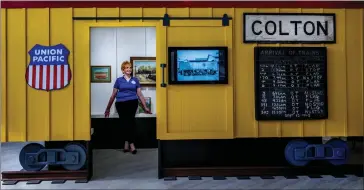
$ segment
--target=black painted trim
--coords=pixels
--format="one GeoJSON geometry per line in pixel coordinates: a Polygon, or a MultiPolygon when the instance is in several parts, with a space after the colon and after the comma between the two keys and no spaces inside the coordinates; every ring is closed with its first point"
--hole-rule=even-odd
{"type": "Polygon", "coordinates": [[[161,141],[162,140],[158,140],[158,179],[162,179],[164,177],[163,172],[163,164],[162,166],[163,162],[162,157],[163,153],[162,146],[163,145],[161,141]]]}
{"type": "MultiPolygon", "coordinates": [[[[73,17],[73,20],[162,20],[165,18],[163,17],[73,17]]],[[[169,17],[170,20],[220,20],[224,19],[224,17],[169,17]]],[[[228,20],[232,20],[232,17],[228,17],[227,16],[228,20]]]]}
{"type": "Polygon", "coordinates": [[[86,141],[87,145],[88,161],[88,180],[91,180],[93,176],[94,172],[93,171],[93,149],[92,142],[90,141],[86,141]]]}
{"type": "MultiPolygon", "coordinates": [[[[342,166],[334,166],[324,160],[317,160],[304,167],[295,167],[290,165],[286,160],[284,154],[284,150],[288,142],[292,140],[301,139],[305,140],[310,144],[318,144],[322,143],[322,137],[304,137],[298,138],[283,137],[279,138],[247,138],[225,139],[183,140],[160,140],[159,153],[160,159],[159,168],[162,167],[162,171],[158,171],[159,178],[200,176],[209,177],[223,176],[227,177],[270,176],[281,175],[285,176],[308,175],[342,175],[347,174],[362,175],[362,171],[363,164],[355,161],[342,166]]],[[[361,154],[356,151],[351,151],[350,155],[356,155],[361,154]]],[[[352,140],[348,138],[348,142],[352,142],[352,140]]]]}
{"type": "Polygon", "coordinates": [[[169,17],[169,15],[168,14],[164,14],[164,17],[73,17],[73,20],[118,20],[163,20],[163,26],[170,26],[170,20],[221,20],[222,22],[222,26],[229,26],[229,20],[232,20],[232,17],[228,17],[228,15],[226,14],[222,15],[224,16],[220,18],[221,17],[169,17]]]}
{"type": "Polygon", "coordinates": [[[333,13],[243,13],[243,43],[252,44],[250,43],[267,44],[315,44],[335,44],[336,42],[336,35],[337,37],[336,31],[337,33],[336,26],[336,15],[333,13]],[[247,14],[248,15],[296,15],[318,16],[333,16],[333,21],[334,39],[331,41],[271,41],[251,40],[246,40],[246,26],[245,22],[247,14]]]}

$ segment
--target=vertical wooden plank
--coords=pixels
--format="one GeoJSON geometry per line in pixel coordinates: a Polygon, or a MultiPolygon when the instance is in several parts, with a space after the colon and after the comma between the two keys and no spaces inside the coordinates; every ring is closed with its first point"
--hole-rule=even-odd
{"type": "MultiPolygon", "coordinates": [[[[210,11],[212,11],[212,17],[221,17],[225,14],[229,15],[228,16],[233,18],[234,19],[229,21],[231,27],[227,28],[226,30],[226,34],[227,44],[229,47],[229,54],[230,58],[228,62],[229,64],[229,81],[233,81],[232,84],[234,84],[228,88],[233,88],[227,90],[227,93],[232,93],[226,96],[231,97],[233,97],[232,98],[228,100],[228,107],[233,107],[233,109],[228,111],[231,116],[228,115],[228,122],[227,126],[233,125],[233,129],[229,129],[227,130],[232,130],[232,136],[235,137],[239,136],[238,133],[239,131],[237,123],[237,118],[236,110],[238,106],[237,105],[235,96],[236,91],[235,90],[237,85],[236,84],[236,65],[237,65],[235,61],[236,59],[236,53],[235,49],[237,46],[241,46],[241,44],[240,43],[236,44],[238,38],[234,38],[234,32],[236,35],[236,28],[240,28],[241,30],[241,27],[235,27],[237,23],[241,24],[243,22],[237,22],[236,24],[235,19],[236,19],[235,14],[235,9],[233,8],[214,8],[210,11]],[[232,119],[229,118],[230,117],[232,117],[232,119]]],[[[237,34],[241,34],[241,31],[240,33],[237,34]]]]}
{"type": "MultiPolygon", "coordinates": [[[[160,24],[155,28],[156,32],[156,77],[157,75],[156,81],[156,85],[155,89],[156,95],[156,101],[157,123],[157,138],[162,138],[167,132],[167,112],[166,114],[167,107],[166,88],[162,88],[160,85],[162,82],[162,77],[163,71],[159,64],[167,64],[167,56],[166,51],[167,53],[166,38],[166,27],[162,27],[162,21],[149,20],[144,21],[145,22],[157,22],[160,24]]],[[[163,17],[167,10],[166,8],[143,8],[141,14],[144,17],[163,17]]],[[[166,74],[167,68],[164,73],[165,74],[164,78],[166,83],[167,72],[166,74]]],[[[150,30],[145,28],[146,36],[150,30]]],[[[149,46],[144,47],[147,49],[149,46]]]]}
{"type": "Polygon", "coordinates": [[[1,68],[0,66],[1,72],[1,91],[0,95],[1,103],[1,142],[6,142],[8,137],[7,136],[7,71],[6,73],[7,67],[7,9],[1,9],[1,68]]]}
{"type": "Polygon", "coordinates": [[[27,117],[26,114],[26,98],[27,94],[26,90],[27,86],[25,79],[26,69],[27,64],[26,61],[27,54],[26,43],[26,9],[8,9],[7,12],[7,72],[7,111],[7,119],[8,141],[26,141],[26,131],[27,133],[26,124],[27,117]]]}
{"type": "MultiPolygon", "coordinates": [[[[171,133],[178,133],[183,132],[185,123],[181,118],[183,117],[183,97],[180,92],[173,90],[173,86],[167,86],[167,89],[163,88],[160,88],[163,94],[159,100],[163,101],[162,107],[160,113],[156,113],[159,118],[158,114],[162,114],[162,117],[166,117],[165,122],[166,132],[171,133]],[[162,112],[166,112],[165,114],[162,112]],[[173,121],[173,126],[172,124],[173,121]]],[[[162,51],[167,52],[167,46],[173,46],[171,38],[173,37],[173,29],[176,29],[176,27],[163,27],[167,29],[162,29],[162,35],[165,35],[165,39],[161,43],[164,49],[157,50],[157,52],[162,51]]],[[[186,17],[190,16],[189,12],[189,8],[168,8],[166,13],[174,17],[186,17]]],[[[168,64],[167,60],[168,54],[160,53],[164,56],[167,67],[165,70],[166,75],[165,76],[165,80],[167,81],[169,73],[168,72],[168,64]]],[[[171,25],[174,23],[171,21],[171,25]]],[[[157,93],[159,93],[158,90],[157,88],[157,93]]]]}
{"type": "Polygon", "coordinates": [[[323,136],[346,136],[347,116],[347,94],[346,96],[347,87],[346,83],[347,77],[346,75],[347,71],[346,64],[347,66],[346,55],[346,36],[345,9],[325,9],[323,13],[334,13],[336,16],[336,44],[327,44],[328,52],[328,97],[329,117],[326,122],[325,132],[323,130],[323,136]]]}
{"type": "Polygon", "coordinates": [[[346,46],[347,74],[347,89],[348,117],[347,132],[348,136],[357,136],[363,134],[363,103],[362,99],[363,95],[362,93],[363,89],[363,72],[362,67],[364,63],[363,63],[362,59],[364,51],[363,46],[363,23],[364,21],[361,15],[362,10],[358,9],[347,9],[346,12],[346,17],[345,21],[346,27],[346,46]]]}
{"type": "Polygon", "coordinates": [[[257,125],[258,123],[255,119],[255,95],[254,88],[255,90],[254,79],[254,48],[257,44],[249,44],[243,43],[243,38],[244,32],[242,31],[244,23],[243,18],[243,13],[248,12],[256,12],[258,9],[250,8],[239,8],[235,10],[234,24],[235,36],[235,47],[234,45],[235,57],[234,61],[235,67],[235,96],[240,98],[235,98],[235,102],[236,124],[235,122],[237,137],[258,137],[258,129],[257,125]],[[240,71],[244,71],[244,74],[240,74],[240,71]]]}
{"type": "MultiPolygon", "coordinates": [[[[151,21],[143,21],[146,22],[157,22],[160,24],[155,28],[156,32],[156,77],[156,85],[155,89],[156,95],[156,100],[157,122],[157,138],[162,138],[167,132],[167,112],[166,114],[167,106],[167,98],[166,94],[167,92],[166,88],[162,88],[160,85],[162,82],[162,69],[159,64],[168,64],[167,61],[166,28],[162,26],[162,21],[149,20],[151,21]]],[[[167,10],[166,8],[142,8],[142,15],[145,17],[163,17],[167,10]]],[[[165,69],[164,73],[165,75],[164,82],[166,82],[168,73],[166,73],[167,69],[165,69]]],[[[148,30],[146,27],[145,31],[147,35],[148,30]]]]}
{"type": "MultiPolygon", "coordinates": [[[[49,112],[50,106],[49,102],[50,98],[49,92],[41,90],[37,90],[28,85],[27,86],[27,127],[28,130],[27,135],[27,141],[40,141],[49,140],[50,118],[49,112]]],[[[27,9],[27,50],[30,51],[33,46],[37,44],[44,46],[49,46],[49,8],[42,8],[40,9],[27,9]]],[[[46,68],[41,67],[36,73],[41,72],[46,73],[46,68]]],[[[30,57],[28,53],[27,60],[27,64],[31,63],[30,62],[30,57]]]]}
{"type": "MultiPolygon", "coordinates": [[[[91,122],[90,113],[91,109],[90,90],[90,54],[89,29],[86,24],[89,23],[96,22],[93,20],[88,21],[74,21],[74,52],[76,53],[74,56],[74,108],[74,140],[90,140],[91,138],[90,128],[91,122]]],[[[81,17],[96,17],[96,8],[74,8],[73,12],[74,16],[81,17]]]]}
{"type": "MultiPolygon", "coordinates": [[[[234,111],[236,106],[235,101],[234,95],[235,79],[234,80],[235,72],[235,64],[234,60],[235,52],[233,51],[234,43],[234,30],[232,21],[229,21],[229,26],[225,27],[225,35],[226,45],[228,48],[228,72],[231,73],[228,77],[230,83],[226,90],[226,103],[227,101],[226,108],[227,106],[226,113],[226,120],[227,118],[226,124],[227,130],[226,128],[227,136],[231,137],[232,138],[236,136],[235,130],[235,120],[236,116],[234,111]]],[[[213,13],[211,9],[211,17],[213,13]]]]}
{"type": "MultiPolygon", "coordinates": [[[[236,56],[235,53],[236,52],[234,48],[236,45],[241,46],[241,44],[236,44],[237,39],[233,37],[235,32],[236,32],[236,28],[240,28],[238,27],[233,27],[237,25],[234,24],[235,16],[235,9],[233,8],[212,8],[211,11],[212,17],[221,17],[225,14],[229,15],[228,16],[233,18],[233,20],[229,21],[231,26],[234,26],[227,29],[226,30],[226,35],[227,43],[229,46],[229,53],[230,57],[229,66],[229,80],[233,82],[231,87],[232,89],[227,90],[227,93],[232,93],[227,96],[233,97],[232,98],[228,100],[228,107],[233,107],[233,109],[227,111],[231,112],[231,116],[227,116],[233,118],[229,120],[229,117],[227,122],[231,122],[231,124],[227,124],[227,126],[232,125],[234,129],[229,129],[227,130],[232,130],[232,136],[237,138],[238,134],[237,117],[236,110],[237,106],[235,96],[236,82],[235,81],[236,74],[236,70],[235,68],[237,64],[234,62],[236,56]]],[[[241,21],[239,24],[241,25],[241,21]]],[[[237,33],[240,34],[242,33],[237,33]]]]}
{"type": "MultiPolygon", "coordinates": [[[[260,121],[258,125],[259,127],[259,137],[280,137],[281,135],[281,122],[279,121],[260,121]]],[[[271,9],[265,8],[261,8],[263,9],[258,9],[258,11],[256,12],[263,13],[278,13],[279,11],[279,9],[269,8],[271,9]]],[[[279,44],[268,44],[266,45],[256,45],[259,46],[263,46],[267,47],[271,46],[276,47],[281,45],[279,44]]],[[[254,54],[250,55],[253,56],[254,56],[254,54]]]]}
{"type": "MultiPolygon", "coordinates": [[[[301,121],[282,121],[281,132],[282,137],[298,137],[302,136],[303,132],[302,130],[303,126],[303,122],[301,121]]],[[[282,8],[281,10],[280,8],[280,13],[301,13],[301,9],[300,8],[288,9],[282,8]]],[[[297,44],[280,44],[281,47],[300,47],[303,45],[297,44]]],[[[287,96],[290,96],[290,94],[287,94],[287,96]]]]}
{"type": "MultiPolygon", "coordinates": [[[[72,19],[73,15],[72,8],[51,8],[50,11],[50,45],[56,45],[61,43],[67,47],[70,53],[68,60],[69,66],[71,70],[71,80],[68,86],[63,89],[54,91],[51,92],[51,129],[50,134],[51,140],[73,140],[74,138],[73,125],[74,127],[73,118],[74,107],[73,96],[73,84],[75,80],[74,77],[75,76],[73,66],[73,21],[72,19]]],[[[87,64],[82,62],[78,64],[87,64]]],[[[57,75],[61,73],[59,71],[57,75]]],[[[88,83],[83,84],[87,85],[88,83]]]]}
{"type": "MultiPolygon", "coordinates": [[[[303,122],[303,136],[305,137],[320,136],[325,135],[321,133],[324,130],[325,126],[325,121],[323,120],[306,120],[304,121],[303,122]]],[[[322,13],[321,9],[302,9],[302,13],[322,13]]],[[[317,44],[304,44],[301,46],[306,47],[320,47],[323,45],[317,44]]],[[[329,98],[330,99],[332,95],[330,93],[329,96],[328,94],[329,98]]],[[[336,26],[339,27],[339,26],[336,22],[336,26]]],[[[330,65],[329,61],[328,64],[329,65],[330,65]]],[[[329,116],[330,118],[330,114],[329,112],[329,116]]],[[[329,72],[328,75],[330,75],[329,72]]]]}
{"type": "Polygon", "coordinates": [[[168,68],[167,56],[167,43],[166,39],[167,33],[167,27],[162,26],[162,21],[160,21],[160,25],[156,28],[156,64],[156,75],[161,77],[156,77],[156,102],[157,106],[156,109],[157,119],[156,117],[157,123],[157,139],[164,139],[164,137],[167,133],[168,132],[168,128],[167,124],[168,122],[167,103],[167,88],[163,88],[159,85],[163,82],[162,80],[162,74],[164,73],[165,74],[164,78],[166,83],[168,76],[167,69],[165,68],[166,69],[163,73],[161,66],[160,68],[160,64],[167,64],[167,68],[168,68]]]}

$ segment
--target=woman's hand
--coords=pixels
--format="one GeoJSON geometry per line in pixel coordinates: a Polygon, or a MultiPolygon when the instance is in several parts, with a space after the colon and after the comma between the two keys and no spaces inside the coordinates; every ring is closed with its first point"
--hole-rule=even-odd
{"type": "Polygon", "coordinates": [[[105,110],[104,116],[106,117],[104,118],[108,118],[110,113],[110,110],[106,109],[108,110],[105,110]]]}
{"type": "Polygon", "coordinates": [[[148,114],[151,114],[151,111],[146,107],[144,107],[144,111],[148,114]]]}
{"type": "Polygon", "coordinates": [[[106,118],[109,117],[111,105],[113,104],[115,98],[118,91],[118,89],[114,88],[111,96],[110,97],[108,104],[105,111],[104,115],[106,118]]]}

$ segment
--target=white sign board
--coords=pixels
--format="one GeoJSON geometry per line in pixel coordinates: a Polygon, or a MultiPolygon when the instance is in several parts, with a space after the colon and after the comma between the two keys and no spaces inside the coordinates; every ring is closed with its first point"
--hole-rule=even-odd
{"type": "Polygon", "coordinates": [[[336,43],[335,24],[335,14],[306,14],[274,13],[243,13],[243,39],[244,43],[336,43]]]}

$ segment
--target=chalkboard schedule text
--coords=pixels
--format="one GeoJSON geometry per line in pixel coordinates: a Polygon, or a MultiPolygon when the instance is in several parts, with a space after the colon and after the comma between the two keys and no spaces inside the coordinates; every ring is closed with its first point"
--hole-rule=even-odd
{"type": "Polygon", "coordinates": [[[255,109],[256,120],[297,120],[320,119],[327,119],[328,115],[327,94],[327,52],[326,47],[255,47],[255,109]]]}

